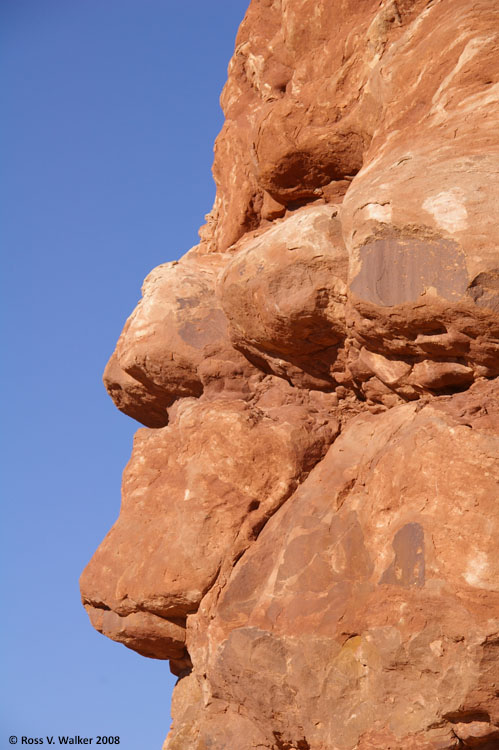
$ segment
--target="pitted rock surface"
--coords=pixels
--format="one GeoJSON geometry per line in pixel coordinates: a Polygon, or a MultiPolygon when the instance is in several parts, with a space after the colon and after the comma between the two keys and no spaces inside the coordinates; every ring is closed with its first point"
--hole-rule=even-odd
{"type": "Polygon", "coordinates": [[[499,9],[493,0],[252,0],[239,31],[222,100],[226,120],[215,147],[216,200],[197,245],[178,261],[155,268],[144,283],[143,298],[126,323],[103,379],[118,408],[141,423],[124,477],[121,515],[81,576],[82,599],[96,630],[146,656],[167,660],[179,679],[173,695],[173,721],[164,750],[446,750],[499,748],[499,186],[499,9]]]}

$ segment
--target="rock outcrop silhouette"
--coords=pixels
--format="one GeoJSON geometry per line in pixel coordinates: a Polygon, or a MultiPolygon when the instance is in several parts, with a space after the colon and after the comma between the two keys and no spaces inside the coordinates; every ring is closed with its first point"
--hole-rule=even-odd
{"type": "Polygon", "coordinates": [[[168,660],[179,679],[173,697],[173,722],[164,750],[447,750],[470,747],[492,750],[499,744],[499,8],[493,0],[252,0],[239,32],[222,100],[226,121],[215,148],[216,199],[196,246],[179,260],[154,269],[144,283],[143,298],[126,323],[103,379],[118,408],[141,423],[124,477],[121,515],[81,576],[82,598],[94,628],[146,656],[168,660]]]}

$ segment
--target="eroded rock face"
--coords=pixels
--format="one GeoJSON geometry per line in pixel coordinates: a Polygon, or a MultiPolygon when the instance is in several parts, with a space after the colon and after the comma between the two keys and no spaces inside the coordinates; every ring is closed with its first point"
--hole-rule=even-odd
{"type": "Polygon", "coordinates": [[[333,389],[335,370],[344,371],[344,345],[346,334],[345,313],[348,267],[348,259],[337,217],[337,209],[323,205],[300,209],[262,235],[243,243],[221,276],[218,287],[221,304],[228,321],[232,344],[262,368],[286,378],[299,387],[333,389]]]}
{"type": "Polygon", "coordinates": [[[198,245],[177,262],[161,265],[145,281],[142,300],[128,320],[103,378],[116,406],[148,427],[138,431],[124,476],[121,515],[82,575],[82,598],[95,628],[144,655],[167,660],[180,678],[173,697],[173,724],[164,750],[327,750],[446,750],[469,747],[491,750],[499,746],[499,310],[498,306],[499,146],[499,12],[493,0],[252,0],[239,32],[222,101],[227,118],[215,150],[216,201],[198,245]]]}
{"type": "Polygon", "coordinates": [[[186,398],[178,406],[173,424],[163,429],[141,430],[136,434],[132,456],[123,477],[123,501],[119,519],[97,551],[82,577],[82,587],[88,612],[95,626],[111,638],[122,642],[147,656],[176,659],[183,655],[185,616],[196,611],[203,597],[212,587],[224,565],[230,567],[248,546],[264,523],[293,492],[323,454],[339,431],[333,410],[315,408],[312,398],[301,402],[291,394],[286,405],[285,384],[276,383],[277,397],[265,382],[261,388],[262,398],[251,403],[226,399],[205,402],[186,398]],[[139,618],[146,623],[150,636],[134,633],[139,618]],[[171,624],[174,628],[167,641],[155,632],[156,624],[161,631],[171,624]],[[128,632],[127,621],[132,623],[133,632],[128,632]]]}
{"type": "Polygon", "coordinates": [[[453,397],[398,406],[381,415],[361,414],[351,420],[324,458],[285,505],[273,516],[247,554],[239,561],[214,608],[212,593],[204,600],[193,626],[193,657],[218,699],[206,713],[221,716],[226,708],[244,707],[243,714],[295,747],[305,737],[310,747],[356,747],[376,724],[385,727],[385,742],[401,736],[398,746],[452,746],[454,724],[464,722],[479,708],[493,725],[499,718],[496,690],[499,662],[487,673],[481,671],[485,648],[498,648],[499,562],[497,551],[497,489],[499,481],[498,390],[496,384],[479,383],[470,392],[471,415],[463,419],[453,397]],[[486,421],[473,407],[487,408],[486,421]]]}

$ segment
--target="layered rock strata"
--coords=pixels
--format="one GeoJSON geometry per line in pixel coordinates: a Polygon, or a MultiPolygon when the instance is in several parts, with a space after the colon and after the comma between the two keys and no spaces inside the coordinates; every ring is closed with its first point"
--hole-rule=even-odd
{"type": "Polygon", "coordinates": [[[499,8],[490,0],[252,0],[238,35],[222,102],[227,119],[215,147],[216,201],[196,247],[179,260],[154,269],[144,283],[143,298],[126,323],[103,379],[118,408],[147,427],[139,430],[124,477],[121,515],[81,576],[82,598],[95,628],[144,655],[168,660],[179,679],[173,698],[173,723],[164,750],[442,750],[499,747],[499,256],[497,248],[499,217],[499,8]]]}

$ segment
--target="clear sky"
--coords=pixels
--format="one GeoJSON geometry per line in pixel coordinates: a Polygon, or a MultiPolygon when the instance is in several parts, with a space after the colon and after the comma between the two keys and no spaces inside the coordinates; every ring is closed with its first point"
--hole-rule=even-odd
{"type": "Polygon", "coordinates": [[[146,659],[94,632],[79,601],[78,575],[119,513],[121,472],[130,454],[132,436],[138,425],[115,409],[101,384],[101,374],[124,322],[138,300],[143,278],[154,265],[179,257],[197,242],[197,230],[214,199],[211,171],[213,141],[223,122],[218,100],[246,0],[0,0],[2,103],[0,122],[2,297],[1,361],[2,423],[2,607],[3,691],[0,748],[7,748],[9,735],[41,737],[48,735],[120,735],[122,749],[160,748],[170,723],[169,706],[173,681],[167,663],[146,659]]]}

